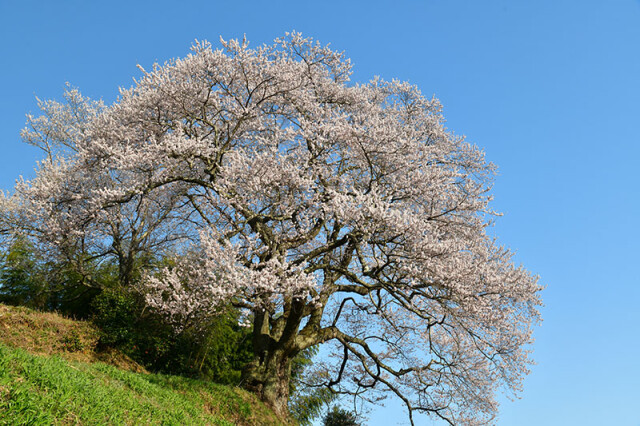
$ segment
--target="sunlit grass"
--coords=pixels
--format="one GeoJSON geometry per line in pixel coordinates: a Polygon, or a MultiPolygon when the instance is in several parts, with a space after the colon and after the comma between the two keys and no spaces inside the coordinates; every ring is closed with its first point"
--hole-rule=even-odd
{"type": "MultiPolygon", "coordinates": [[[[0,306],[0,417],[0,425],[100,425],[104,424],[143,425],[276,425],[280,424],[272,413],[253,395],[241,389],[184,377],[148,373],[132,362],[124,363],[124,369],[98,361],[104,354],[93,353],[93,329],[86,323],[66,319],[50,313],[42,313],[26,309],[0,306]]],[[[115,364],[123,368],[120,354],[111,358],[119,360],[115,364]]]]}

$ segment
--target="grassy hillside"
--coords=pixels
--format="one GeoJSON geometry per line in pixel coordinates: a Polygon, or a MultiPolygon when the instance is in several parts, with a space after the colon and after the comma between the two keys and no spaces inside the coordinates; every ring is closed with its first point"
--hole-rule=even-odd
{"type": "Polygon", "coordinates": [[[90,324],[66,319],[52,313],[39,313],[23,308],[17,308],[0,305],[0,425],[54,424],[59,425],[109,424],[216,425],[276,425],[280,424],[269,410],[251,394],[239,389],[181,377],[147,373],[131,360],[116,351],[95,352],[98,333],[90,324]]]}

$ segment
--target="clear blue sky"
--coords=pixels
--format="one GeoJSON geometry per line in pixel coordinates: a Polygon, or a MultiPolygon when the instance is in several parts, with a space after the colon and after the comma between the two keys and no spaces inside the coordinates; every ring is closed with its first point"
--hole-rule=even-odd
{"type": "MultiPolygon", "coordinates": [[[[138,63],[144,66],[187,54],[193,40],[241,37],[244,33],[253,44],[262,44],[293,28],[347,53],[355,65],[354,81],[367,80],[375,75],[412,81],[428,96],[434,94],[442,101],[449,128],[483,148],[500,169],[495,186],[495,208],[505,213],[494,229],[504,244],[517,250],[517,261],[541,276],[545,289],[544,323],[536,332],[535,365],[519,400],[503,402],[499,425],[640,425],[640,273],[640,225],[640,2],[636,0],[512,0],[332,1],[132,1],[0,1],[0,189],[10,189],[18,174],[31,175],[37,152],[18,141],[25,113],[36,110],[34,97],[59,98],[67,80],[88,95],[114,101],[119,86],[130,86],[138,63]]],[[[393,404],[372,414],[369,424],[391,426],[404,418],[404,412],[393,404]]]]}

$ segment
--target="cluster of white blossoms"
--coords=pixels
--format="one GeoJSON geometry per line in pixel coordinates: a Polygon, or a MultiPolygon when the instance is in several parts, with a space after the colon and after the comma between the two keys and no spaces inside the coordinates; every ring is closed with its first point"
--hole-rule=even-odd
{"type": "Polygon", "coordinates": [[[493,391],[502,386],[517,390],[528,368],[532,328],[539,321],[540,287],[535,276],[512,262],[510,253],[485,233],[495,213],[489,207],[494,166],[485,161],[483,151],[445,129],[438,99],[427,99],[411,84],[377,78],[365,84],[350,84],[351,65],[344,55],[294,33],[269,46],[250,47],[245,41],[222,41],[223,49],[214,49],[207,43],[196,43],[191,54],[148,71],[111,106],[93,103],[72,91],[68,108],[44,103],[45,119],[29,118],[34,133],[25,132],[25,138],[50,153],[34,180],[19,183],[11,203],[14,222],[27,221],[54,247],[58,241],[80,238],[93,242],[88,246],[106,256],[116,252],[121,259],[141,248],[172,253],[170,266],[148,270],[142,286],[149,304],[173,318],[183,319],[213,312],[228,303],[252,313],[255,342],[272,342],[255,350],[270,354],[294,354],[314,344],[334,343],[338,356],[328,370],[335,378],[326,383],[338,391],[360,395],[365,390],[396,394],[411,412],[424,412],[459,423],[487,422],[497,410],[493,391]],[[42,131],[48,129],[65,148],[56,156],[48,146],[42,131]]]}
{"type": "Polygon", "coordinates": [[[177,326],[181,327],[190,316],[205,317],[213,315],[232,300],[247,305],[251,304],[255,309],[273,309],[288,298],[310,300],[317,291],[317,283],[314,275],[304,273],[305,265],[292,265],[284,259],[273,258],[263,263],[255,263],[248,266],[241,264],[239,260],[248,257],[246,251],[256,247],[256,241],[247,240],[231,243],[210,232],[201,232],[199,251],[173,266],[163,268],[154,274],[148,275],[143,282],[146,301],[150,306],[166,313],[175,320],[177,326]]]}

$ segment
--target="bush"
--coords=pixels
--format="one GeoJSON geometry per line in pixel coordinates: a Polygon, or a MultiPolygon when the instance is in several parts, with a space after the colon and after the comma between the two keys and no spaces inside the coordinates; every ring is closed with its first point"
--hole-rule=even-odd
{"type": "Polygon", "coordinates": [[[243,367],[253,359],[253,350],[251,338],[251,330],[238,325],[239,314],[235,309],[229,308],[227,310],[212,318],[202,327],[198,329],[187,329],[182,337],[183,344],[192,346],[191,368],[197,371],[198,376],[211,379],[219,383],[239,385],[243,367]]]}
{"type": "Polygon", "coordinates": [[[134,297],[127,293],[121,290],[107,289],[93,299],[92,306],[92,321],[100,330],[100,344],[107,346],[129,347],[135,339],[136,317],[136,302],[134,297]]]}
{"type": "Polygon", "coordinates": [[[323,426],[360,426],[356,419],[356,415],[351,412],[335,406],[324,416],[323,421],[323,426]]]}
{"type": "Polygon", "coordinates": [[[105,290],[92,301],[92,320],[101,331],[100,344],[104,346],[116,347],[150,370],[203,378],[225,384],[239,384],[242,367],[250,361],[253,354],[248,330],[238,326],[238,312],[232,309],[212,318],[205,324],[196,329],[186,329],[178,333],[160,316],[145,309],[144,301],[139,295],[119,288],[105,290]]]}
{"type": "MultiPolygon", "coordinates": [[[[0,257],[0,303],[31,307],[39,310],[56,311],[75,318],[90,318],[100,331],[99,346],[117,348],[150,370],[154,371],[205,378],[224,384],[239,384],[242,367],[252,359],[252,349],[249,330],[238,326],[238,312],[232,309],[212,318],[198,329],[187,329],[178,334],[159,314],[146,310],[142,296],[122,286],[119,281],[118,269],[115,265],[107,263],[86,264],[84,273],[90,275],[91,286],[86,285],[85,277],[77,272],[70,264],[46,261],[38,257],[33,247],[26,238],[16,238],[0,257]]],[[[71,335],[66,347],[71,351],[81,350],[71,335]]],[[[138,276],[140,271],[133,271],[132,276],[138,276]]]]}

